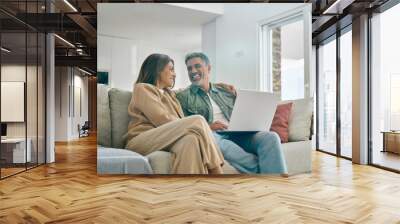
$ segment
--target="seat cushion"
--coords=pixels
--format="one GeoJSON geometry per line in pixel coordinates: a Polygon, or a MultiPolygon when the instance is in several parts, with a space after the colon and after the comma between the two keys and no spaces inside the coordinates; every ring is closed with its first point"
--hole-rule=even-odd
{"type": "Polygon", "coordinates": [[[312,141],[308,140],[309,141],[304,141],[290,142],[283,144],[282,145],[282,149],[285,159],[288,171],[290,175],[302,173],[311,172],[312,155],[312,141]]]}
{"type": "Polygon", "coordinates": [[[111,129],[110,110],[109,105],[108,88],[106,85],[102,84],[98,84],[97,87],[97,140],[98,144],[109,147],[110,145],[111,147],[111,129]]]}
{"type": "Polygon", "coordinates": [[[169,174],[172,166],[172,157],[171,153],[164,151],[155,151],[146,156],[147,157],[152,168],[154,173],[157,174],[169,174]]]}
{"type": "Polygon", "coordinates": [[[235,168],[229,164],[230,163],[225,160],[224,162],[224,166],[222,167],[224,175],[225,174],[240,174],[240,172],[235,168]]]}
{"type": "Polygon", "coordinates": [[[111,144],[113,148],[125,148],[126,141],[124,137],[127,132],[128,126],[130,119],[128,112],[128,107],[131,99],[132,93],[129,91],[113,88],[109,90],[110,111],[111,123],[111,144]]]}
{"type": "Polygon", "coordinates": [[[123,149],[109,148],[98,146],[97,153],[97,170],[98,174],[152,174],[153,172],[147,158],[135,152],[123,149]]]}

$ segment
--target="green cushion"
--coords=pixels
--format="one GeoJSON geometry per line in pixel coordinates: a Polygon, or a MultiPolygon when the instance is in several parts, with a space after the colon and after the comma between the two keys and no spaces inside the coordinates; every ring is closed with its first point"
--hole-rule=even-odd
{"type": "Polygon", "coordinates": [[[128,114],[128,107],[132,96],[132,92],[114,88],[109,90],[110,109],[111,121],[111,139],[112,147],[117,148],[124,148],[126,143],[126,139],[124,138],[127,132],[129,121],[130,123],[130,118],[128,114]]]}
{"type": "Polygon", "coordinates": [[[110,110],[109,105],[108,88],[107,86],[102,84],[98,84],[97,87],[97,144],[109,147],[111,146],[111,129],[110,110]]]}

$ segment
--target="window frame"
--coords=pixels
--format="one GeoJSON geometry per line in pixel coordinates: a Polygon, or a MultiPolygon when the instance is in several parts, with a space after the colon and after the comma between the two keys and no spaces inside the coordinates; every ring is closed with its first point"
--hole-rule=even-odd
{"type": "Polygon", "coordinates": [[[274,17],[261,21],[257,24],[258,40],[258,64],[257,68],[258,74],[258,89],[261,91],[273,92],[272,64],[272,51],[271,46],[272,42],[271,34],[272,36],[272,29],[286,25],[294,22],[303,21],[304,47],[304,84],[305,82],[304,91],[304,98],[308,98],[312,96],[313,90],[309,88],[311,87],[310,81],[312,53],[311,20],[311,8],[309,4],[293,9],[274,17]]]}
{"type": "Polygon", "coordinates": [[[346,159],[351,161],[352,158],[342,155],[341,150],[341,107],[340,109],[341,101],[341,65],[340,61],[341,59],[340,46],[341,36],[348,32],[352,32],[352,22],[339,30],[335,33],[320,41],[316,45],[316,105],[316,151],[326,153],[337,157],[346,159]],[[319,102],[319,90],[320,86],[319,69],[320,65],[319,64],[319,49],[321,45],[328,43],[332,41],[336,41],[336,87],[336,153],[329,152],[325,150],[320,148],[319,137],[320,133],[319,126],[320,119],[319,102]]]}

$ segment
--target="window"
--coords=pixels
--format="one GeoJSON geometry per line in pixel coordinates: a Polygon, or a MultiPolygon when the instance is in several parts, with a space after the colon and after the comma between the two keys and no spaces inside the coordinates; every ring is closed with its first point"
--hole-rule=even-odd
{"type": "Polygon", "coordinates": [[[290,100],[304,98],[304,48],[303,46],[304,40],[303,36],[295,35],[303,33],[303,21],[298,21],[273,29],[273,32],[280,32],[280,39],[273,35],[272,44],[280,43],[280,52],[273,51],[273,63],[280,61],[280,66],[272,66],[273,74],[280,72],[280,75],[273,75],[273,89],[280,92],[282,100],[290,100]],[[280,90],[276,87],[280,86],[280,90]]]}
{"type": "Polygon", "coordinates": [[[317,149],[326,152],[349,159],[351,159],[352,155],[352,79],[352,26],[350,24],[326,39],[319,43],[317,53],[318,76],[317,117],[317,149]]]}
{"type": "Polygon", "coordinates": [[[352,34],[351,29],[347,32],[346,32],[340,36],[340,123],[340,138],[341,148],[340,146],[341,155],[350,158],[352,157],[352,34]]]}
{"type": "Polygon", "coordinates": [[[400,101],[398,97],[400,96],[400,73],[396,73],[394,74],[390,74],[390,125],[390,129],[393,130],[400,130],[400,101]]]}
{"type": "MultiPolygon", "coordinates": [[[[397,131],[400,130],[400,102],[399,98],[400,94],[400,65],[398,55],[400,51],[400,34],[396,28],[400,19],[400,6],[399,4],[379,14],[375,14],[371,19],[372,39],[371,48],[371,65],[372,69],[371,74],[371,95],[370,102],[371,106],[370,117],[371,123],[370,128],[372,147],[371,162],[373,164],[397,170],[400,170],[400,155],[392,152],[385,147],[383,132],[397,131]]],[[[394,135],[390,135],[393,141],[390,144],[394,143],[397,150],[400,146],[400,133],[394,135]]]]}
{"type": "Polygon", "coordinates": [[[318,75],[319,73],[318,86],[318,115],[319,119],[318,126],[318,149],[332,153],[336,153],[336,109],[336,75],[336,38],[324,44],[319,46],[318,51],[318,62],[319,68],[318,75]]]}
{"type": "Polygon", "coordinates": [[[297,12],[286,15],[281,18],[276,18],[271,21],[267,21],[261,25],[260,56],[260,90],[265,91],[273,92],[277,95],[280,96],[281,100],[291,100],[304,98],[309,96],[311,91],[309,90],[310,84],[309,76],[305,77],[305,74],[309,74],[309,66],[305,66],[310,62],[311,54],[311,41],[309,41],[307,33],[311,25],[311,21],[308,21],[309,12],[303,11],[297,12]]]}

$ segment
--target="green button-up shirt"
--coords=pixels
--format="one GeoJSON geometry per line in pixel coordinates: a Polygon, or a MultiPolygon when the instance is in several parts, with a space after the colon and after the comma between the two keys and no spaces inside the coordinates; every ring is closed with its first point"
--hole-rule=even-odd
{"type": "MultiPolygon", "coordinates": [[[[196,85],[192,85],[184,90],[177,93],[176,95],[182,107],[185,116],[196,115],[202,115],[207,121],[210,125],[213,121],[213,111],[211,102],[206,92],[200,87],[196,85]]],[[[210,83],[210,88],[208,93],[214,102],[218,105],[226,119],[229,121],[233,108],[235,102],[236,96],[230,92],[222,86],[210,83]]]]}

